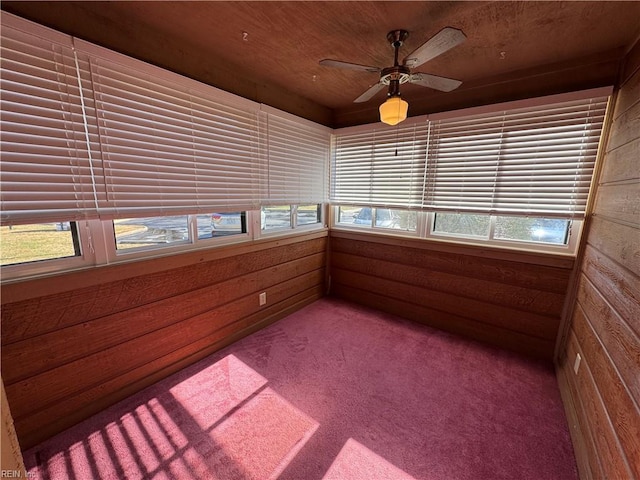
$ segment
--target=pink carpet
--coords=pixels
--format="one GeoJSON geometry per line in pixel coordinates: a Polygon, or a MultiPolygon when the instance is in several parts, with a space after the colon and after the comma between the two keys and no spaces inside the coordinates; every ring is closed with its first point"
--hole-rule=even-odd
{"type": "Polygon", "coordinates": [[[327,297],[118,404],[24,453],[29,473],[39,479],[162,479],[421,480],[499,480],[577,480],[575,461],[552,367],[349,303],[327,297]]]}

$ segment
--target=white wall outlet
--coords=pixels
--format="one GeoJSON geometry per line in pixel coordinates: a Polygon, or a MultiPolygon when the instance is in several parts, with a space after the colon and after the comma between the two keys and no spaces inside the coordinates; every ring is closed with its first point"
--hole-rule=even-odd
{"type": "Polygon", "coordinates": [[[267,301],[266,296],[266,292],[263,292],[259,294],[259,305],[261,306],[265,305],[267,301]]]}
{"type": "Polygon", "coordinates": [[[581,355],[578,353],[577,353],[573,368],[574,369],[574,373],[577,375],[580,366],[581,360],[581,355]]]}

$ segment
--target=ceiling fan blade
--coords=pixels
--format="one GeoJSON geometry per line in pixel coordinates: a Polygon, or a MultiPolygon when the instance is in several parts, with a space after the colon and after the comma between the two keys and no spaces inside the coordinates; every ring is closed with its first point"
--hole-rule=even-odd
{"type": "Polygon", "coordinates": [[[461,30],[450,27],[446,27],[411,53],[404,59],[403,64],[410,68],[416,67],[436,57],[463,42],[467,38],[461,30]]]}
{"type": "Polygon", "coordinates": [[[324,59],[319,62],[320,65],[339,68],[348,69],[359,71],[364,71],[368,72],[377,73],[381,71],[380,67],[362,65],[351,63],[335,60],[328,59],[324,59]]]}
{"type": "Polygon", "coordinates": [[[409,83],[415,84],[441,91],[448,92],[454,90],[463,83],[461,81],[449,78],[423,73],[413,73],[409,79],[409,83]]]}
{"type": "Polygon", "coordinates": [[[355,100],[354,99],[354,103],[359,103],[366,102],[374,96],[380,91],[387,86],[381,83],[377,83],[371,87],[355,100]]]}

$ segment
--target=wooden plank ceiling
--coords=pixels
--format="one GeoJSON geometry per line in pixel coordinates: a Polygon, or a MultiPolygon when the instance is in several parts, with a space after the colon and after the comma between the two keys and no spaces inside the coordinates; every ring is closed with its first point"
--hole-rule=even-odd
{"type": "Polygon", "coordinates": [[[463,80],[463,85],[453,92],[443,93],[415,85],[402,85],[402,95],[410,104],[409,116],[610,84],[614,83],[622,57],[639,36],[640,2],[556,2],[479,2],[364,2],[342,1],[320,2],[120,2],[73,2],[3,1],[2,9],[89,41],[166,68],[242,96],[333,127],[378,121],[377,108],[384,99],[384,90],[367,103],[356,104],[352,101],[378,80],[378,74],[321,67],[318,61],[327,58],[382,67],[393,65],[393,52],[385,37],[389,31],[402,28],[411,32],[401,51],[401,59],[447,25],[464,30],[468,41],[414,70],[463,80]]]}

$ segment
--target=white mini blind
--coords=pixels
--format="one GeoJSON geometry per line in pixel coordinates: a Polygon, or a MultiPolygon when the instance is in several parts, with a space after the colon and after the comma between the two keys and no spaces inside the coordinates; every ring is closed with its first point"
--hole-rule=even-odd
{"type": "Polygon", "coordinates": [[[92,170],[85,132],[81,98],[71,37],[46,29],[31,26],[28,32],[23,29],[25,23],[8,14],[3,14],[3,25],[1,35],[1,135],[1,216],[3,224],[30,223],[88,218],[97,216],[92,170]]]}
{"type": "Polygon", "coordinates": [[[43,27],[10,14],[2,15],[2,100],[1,212],[3,224],[173,214],[257,209],[263,204],[290,203],[321,203],[327,200],[327,169],[330,145],[330,129],[228,93],[212,87],[43,27]]]}
{"type": "Polygon", "coordinates": [[[278,113],[267,107],[263,107],[263,119],[266,123],[266,181],[262,201],[262,205],[295,204],[314,204],[326,202],[328,197],[328,166],[331,138],[329,128],[291,118],[282,113],[278,113]]]}
{"type": "Polygon", "coordinates": [[[547,105],[437,121],[432,121],[432,132],[427,161],[427,177],[423,207],[429,209],[451,211],[545,216],[550,217],[571,217],[584,215],[607,103],[607,96],[569,101],[547,105]]]}
{"type": "Polygon", "coordinates": [[[258,115],[259,105],[247,102],[240,105],[220,100],[217,89],[205,87],[157,68],[130,59],[109,54],[109,58],[104,58],[96,47],[86,46],[89,57],[100,140],[105,192],[100,198],[100,214],[102,218],[253,209],[259,205],[258,184],[259,180],[258,115]]]}
{"type": "Polygon", "coordinates": [[[331,201],[336,204],[351,204],[406,207],[421,206],[424,185],[425,163],[429,132],[429,123],[425,120],[414,120],[403,125],[391,127],[381,125],[369,126],[365,129],[360,128],[344,129],[334,134],[331,180],[331,201]]]}

